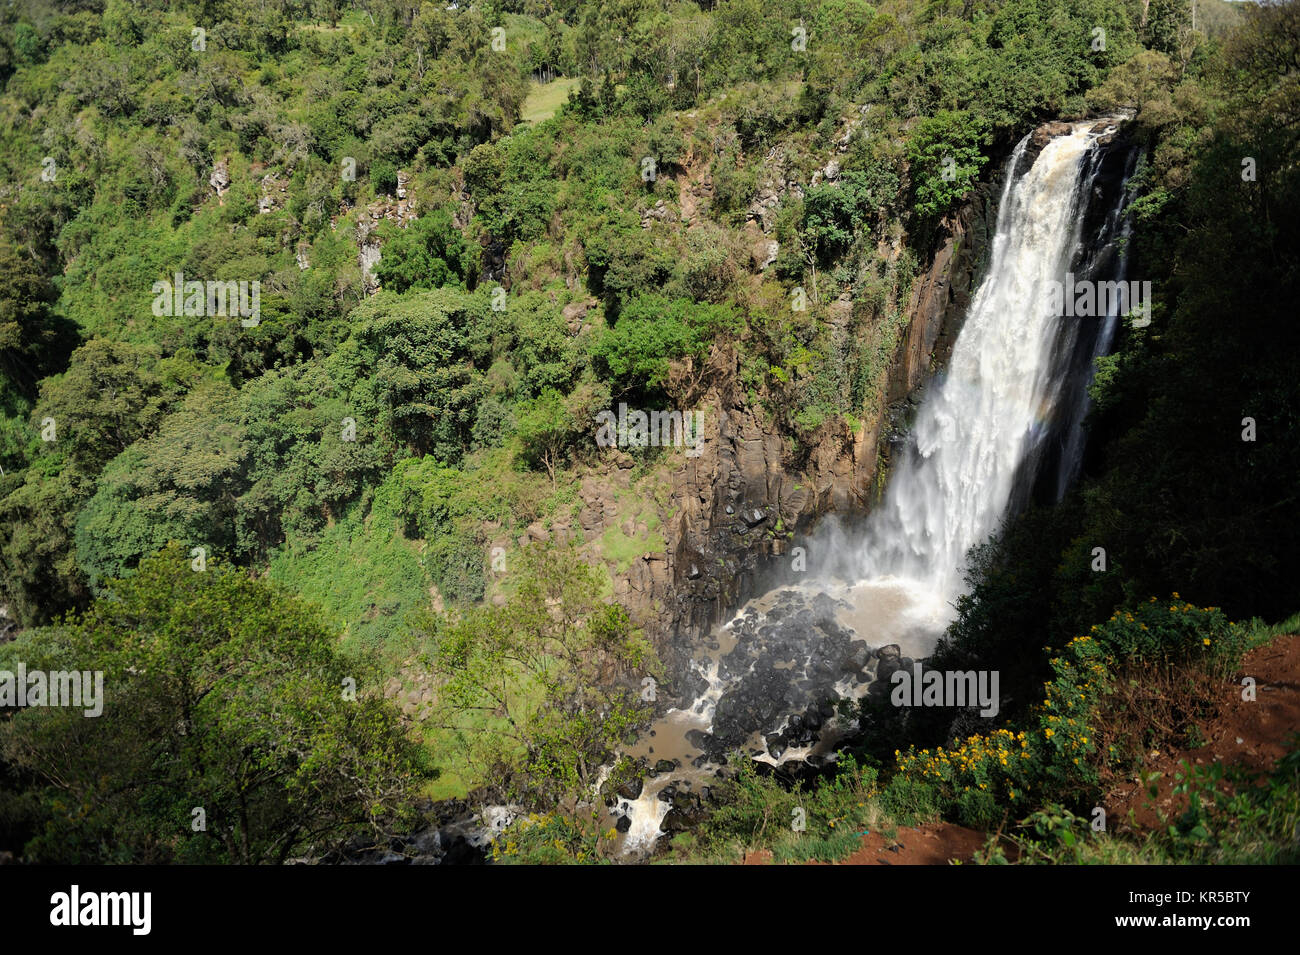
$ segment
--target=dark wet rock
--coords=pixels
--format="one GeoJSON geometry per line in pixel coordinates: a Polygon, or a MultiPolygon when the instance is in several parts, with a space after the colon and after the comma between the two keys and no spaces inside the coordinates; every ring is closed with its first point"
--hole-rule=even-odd
{"type": "Polygon", "coordinates": [[[682,807],[674,807],[665,816],[661,826],[664,831],[670,833],[683,832],[694,828],[704,821],[706,813],[700,805],[693,804],[682,807]]]}
{"type": "MultiPolygon", "coordinates": [[[[755,732],[763,736],[766,752],[780,758],[773,750],[774,735],[781,735],[781,753],[796,745],[804,746],[818,740],[817,732],[835,711],[822,712],[821,705],[839,697],[835,686],[848,672],[859,684],[871,681],[866,669],[874,657],[870,647],[835,618],[847,605],[823,592],[810,597],[801,591],[785,590],[772,596],[768,611],[763,615],[743,613],[731,625],[738,638],[735,648],[718,661],[718,673],[727,686],[714,711],[713,735],[718,748],[735,748],[753,744],[755,732]]],[[[881,649],[887,670],[900,664],[897,645],[881,649]]]]}
{"type": "Polygon", "coordinates": [[[842,668],[846,671],[859,671],[866,667],[872,655],[871,650],[864,641],[852,641],[849,646],[849,650],[842,660],[842,668]]]}
{"type": "Polygon", "coordinates": [[[643,790],[644,784],[642,778],[636,778],[627,781],[617,788],[617,792],[618,796],[630,800],[635,800],[640,797],[643,790]]]}
{"type": "Polygon", "coordinates": [[[685,737],[688,743],[697,749],[707,753],[714,743],[712,735],[700,729],[692,729],[686,732],[685,737]]]}
{"type": "Polygon", "coordinates": [[[619,817],[615,824],[615,829],[620,833],[625,833],[630,830],[632,823],[631,817],[627,815],[619,817]]]}
{"type": "Polygon", "coordinates": [[[654,771],[658,774],[664,774],[671,773],[677,768],[677,764],[674,760],[666,759],[659,759],[654,765],[654,771]]]}

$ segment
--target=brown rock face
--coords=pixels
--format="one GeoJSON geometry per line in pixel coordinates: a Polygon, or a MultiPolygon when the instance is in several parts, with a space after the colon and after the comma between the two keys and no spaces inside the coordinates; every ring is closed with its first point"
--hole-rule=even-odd
{"type": "Polygon", "coordinates": [[[887,401],[892,404],[905,398],[936,368],[946,363],[961,326],[985,254],[990,246],[995,224],[995,211],[990,200],[993,187],[982,183],[956,215],[943,220],[940,227],[940,243],[928,269],[914,280],[907,311],[911,321],[902,337],[890,371],[887,401]]]}
{"type": "Polygon", "coordinates": [[[1063,122],[1049,122],[1037,128],[1032,134],[1031,143],[1035,150],[1041,150],[1049,140],[1058,136],[1068,134],[1071,130],[1070,124],[1063,122]]]}
{"type": "Polygon", "coordinates": [[[787,551],[787,531],[807,530],[816,518],[832,510],[865,508],[876,461],[876,429],[864,426],[856,436],[842,421],[828,426],[810,454],[806,467],[796,471],[789,464],[785,438],[734,390],[709,395],[698,456],[677,455],[663,520],[667,554],[646,554],[628,570],[628,596],[641,599],[628,608],[641,617],[662,655],[674,663],[678,656],[688,657],[692,638],[719,622],[736,604],[747,597],[757,572],[787,551]]]}
{"type": "MultiPolygon", "coordinates": [[[[789,532],[806,532],[827,512],[865,513],[873,502],[885,410],[865,422],[856,434],[841,420],[825,425],[806,460],[797,468],[788,458],[786,437],[749,403],[731,377],[727,384],[707,396],[704,437],[698,457],[677,456],[671,478],[670,504],[660,512],[668,554],[635,561],[621,599],[639,617],[669,665],[684,665],[696,640],[731,613],[752,592],[761,574],[788,560],[789,532]]],[[[949,356],[991,239],[995,217],[993,184],[984,184],[955,216],[941,224],[939,243],[929,268],[915,280],[907,308],[908,324],[902,332],[882,396],[888,404],[905,399],[949,356]]],[[[832,304],[827,321],[837,328],[851,329],[852,301],[845,299],[832,304]]],[[[723,359],[738,368],[735,355],[723,359]]]]}

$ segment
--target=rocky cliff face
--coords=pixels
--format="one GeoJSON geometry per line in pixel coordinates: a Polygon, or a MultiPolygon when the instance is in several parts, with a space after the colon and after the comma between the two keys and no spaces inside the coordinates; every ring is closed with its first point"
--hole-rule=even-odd
{"type": "Polygon", "coordinates": [[[986,260],[995,224],[996,211],[993,207],[994,185],[981,182],[970,199],[958,212],[941,223],[939,243],[928,269],[914,281],[907,309],[909,321],[890,370],[887,399],[891,404],[907,399],[935,370],[946,363],[956,339],[977,278],[986,260]]]}

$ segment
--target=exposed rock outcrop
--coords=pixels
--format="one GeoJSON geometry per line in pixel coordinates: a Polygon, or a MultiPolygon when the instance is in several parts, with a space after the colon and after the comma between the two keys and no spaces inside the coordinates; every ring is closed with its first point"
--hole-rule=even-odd
{"type": "Polygon", "coordinates": [[[935,368],[946,363],[954,344],[979,273],[984,265],[995,227],[996,211],[993,207],[994,186],[982,183],[956,214],[941,221],[939,243],[928,269],[914,279],[907,309],[910,320],[894,358],[890,374],[887,401],[893,403],[910,395],[935,368]]]}
{"type": "Polygon", "coordinates": [[[228,159],[221,159],[215,164],[209,179],[209,183],[217,195],[219,202],[223,202],[224,196],[231,186],[228,159]]]}
{"type": "MultiPolygon", "coordinates": [[[[832,511],[864,513],[871,506],[877,481],[882,434],[890,419],[883,409],[854,432],[842,419],[825,425],[800,468],[790,462],[785,437],[763,412],[753,407],[732,374],[720,378],[728,383],[708,396],[705,433],[698,457],[679,455],[671,479],[670,503],[662,512],[667,551],[633,563],[621,598],[641,619],[669,666],[684,666],[695,639],[728,616],[787,555],[793,534],[809,531],[819,518],[832,511]]],[[[941,224],[937,249],[926,272],[915,279],[907,306],[908,319],[889,370],[885,393],[886,403],[908,398],[949,356],[988,248],[995,219],[996,182],[981,185],[958,213],[941,224]]],[[[840,334],[853,334],[853,301],[844,296],[829,307],[827,321],[840,334]]],[[[738,368],[735,354],[719,359],[738,368]]]]}

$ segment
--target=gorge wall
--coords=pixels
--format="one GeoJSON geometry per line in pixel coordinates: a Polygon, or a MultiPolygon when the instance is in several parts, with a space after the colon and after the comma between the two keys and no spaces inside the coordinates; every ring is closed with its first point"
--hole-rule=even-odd
{"type": "MultiPolygon", "coordinates": [[[[905,430],[919,390],[950,353],[984,257],[996,217],[997,179],[981,183],[960,210],[940,223],[929,262],[913,281],[905,306],[905,321],[886,372],[876,383],[875,408],[855,432],[842,418],[825,425],[802,468],[791,468],[787,439],[762,410],[753,406],[738,383],[739,360],[733,352],[720,357],[729,371],[701,403],[707,408],[701,454],[696,457],[674,456],[662,521],[665,550],[646,552],[615,580],[615,594],[646,629],[672,674],[679,674],[696,639],[783,569],[793,543],[827,513],[864,515],[873,504],[889,461],[889,448],[905,430]]],[[[599,535],[616,488],[631,486],[632,464],[630,458],[610,473],[583,481],[583,529],[586,540],[599,535]]],[[[854,304],[844,297],[830,307],[829,322],[849,325],[854,304]]]]}

